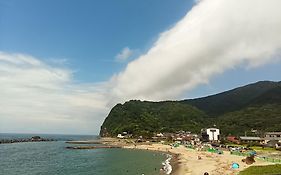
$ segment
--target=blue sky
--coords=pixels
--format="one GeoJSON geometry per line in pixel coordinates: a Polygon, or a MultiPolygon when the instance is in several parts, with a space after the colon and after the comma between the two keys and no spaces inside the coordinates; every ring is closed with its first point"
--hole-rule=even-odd
{"type": "MultiPolygon", "coordinates": [[[[124,69],[128,60],[125,62],[116,62],[115,57],[124,47],[128,47],[137,51],[129,59],[134,59],[149,49],[160,33],[170,28],[185,15],[191,9],[195,2],[191,0],[177,0],[179,1],[165,0],[142,1],[132,0],[112,1],[111,0],[101,1],[97,1],[85,0],[81,1],[75,0],[70,1],[66,0],[57,1],[53,0],[27,0],[23,1],[17,0],[1,0],[0,3],[0,50],[6,52],[28,54],[39,58],[47,62],[51,62],[57,59],[66,61],[63,65],[73,69],[75,81],[80,82],[95,82],[106,81],[114,74],[124,69]]],[[[218,92],[241,85],[261,80],[272,80],[276,81],[280,80],[280,62],[277,64],[269,64],[260,69],[255,69],[250,71],[237,69],[229,71],[212,79],[211,85],[203,85],[188,94],[186,97],[196,97],[218,92]]]]}
{"type": "Polygon", "coordinates": [[[70,0],[0,0],[0,107],[0,132],[45,133],[89,134],[98,133],[100,126],[110,110],[117,103],[122,103],[131,99],[151,100],[155,101],[194,98],[213,94],[262,80],[280,81],[281,69],[281,13],[280,9],[281,1],[268,0],[256,2],[256,0],[241,1],[233,0],[179,0],[175,1],[169,0],[140,1],[134,0],[70,0]]]}
{"type": "Polygon", "coordinates": [[[76,81],[83,82],[104,81],[110,78],[112,74],[124,69],[124,63],[115,62],[115,57],[125,46],[139,51],[130,58],[133,59],[140,53],[144,52],[151,47],[153,43],[157,38],[159,33],[169,28],[182,18],[193,5],[193,1],[187,0],[180,0],[176,2],[169,0],[140,1],[134,0],[111,1],[109,0],[101,1],[82,0],[84,1],[72,0],[62,0],[58,1],[52,0],[27,0],[23,1],[17,0],[1,0],[0,7],[1,20],[0,37],[0,51],[23,53],[38,57],[47,61],[50,59],[67,59],[68,65],[77,72],[74,74],[76,81]]]}

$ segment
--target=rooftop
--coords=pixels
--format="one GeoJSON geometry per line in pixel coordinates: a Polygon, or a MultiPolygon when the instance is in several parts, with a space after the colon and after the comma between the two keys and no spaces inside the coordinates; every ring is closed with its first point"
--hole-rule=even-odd
{"type": "Polygon", "coordinates": [[[266,132],[265,135],[269,134],[272,135],[281,135],[281,132],[266,132]]]}
{"type": "Polygon", "coordinates": [[[250,137],[244,136],[240,136],[240,139],[243,140],[258,140],[256,141],[261,140],[263,139],[259,137],[250,137]]]}

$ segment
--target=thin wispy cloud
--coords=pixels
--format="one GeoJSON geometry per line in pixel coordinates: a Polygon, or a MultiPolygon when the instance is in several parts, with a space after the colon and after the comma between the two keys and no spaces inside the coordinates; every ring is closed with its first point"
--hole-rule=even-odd
{"type": "Polygon", "coordinates": [[[121,52],[116,55],[116,58],[115,56],[116,61],[120,61],[121,62],[125,61],[130,57],[132,56],[134,51],[129,48],[130,47],[126,47],[124,48],[123,48],[121,52]]]}
{"type": "Polygon", "coordinates": [[[108,109],[105,103],[104,96],[100,89],[102,89],[101,84],[79,84],[73,83],[72,71],[58,66],[50,66],[36,58],[27,55],[19,54],[11,54],[0,52],[0,94],[1,98],[0,103],[0,132],[25,132],[72,133],[85,133],[96,132],[103,117],[108,109]]]}

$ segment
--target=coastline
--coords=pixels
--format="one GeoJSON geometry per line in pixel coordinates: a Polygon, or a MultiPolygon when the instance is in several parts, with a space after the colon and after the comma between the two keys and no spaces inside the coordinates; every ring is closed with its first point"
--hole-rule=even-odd
{"type": "MultiPolygon", "coordinates": [[[[179,175],[176,173],[178,169],[180,163],[178,158],[179,156],[179,154],[172,152],[170,152],[168,148],[165,148],[165,150],[162,148],[153,144],[149,144],[145,143],[141,144],[140,142],[140,144],[128,145],[123,145],[122,148],[127,149],[135,149],[144,150],[148,151],[159,152],[166,155],[167,156],[165,160],[162,163],[163,167],[159,172],[160,175],[168,174],[171,175],[179,175]]],[[[171,146],[165,145],[169,147],[171,146]]]]}
{"type": "Polygon", "coordinates": [[[170,146],[159,143],[133,143],[126,141],[113,138],[102,138],[101,142],[105,144],[116,145],[120,146],[126,149],[140,149],[144,150],[161,152],[163,153],[172,155],[172,160],[171,158],[170,165],[172,166],[172,170],[171,175],[201,175],[207,172],[213,175],[219,175],[223,174],[232,175],[238,174],[241,171],[251,166],[258,165],[269,165],[274,163],[267,162],[260,160],[256,159],[256,162],[251,165],[248,165],[241,161],[244,157],[241,156],[231,155],[229,151],[226,151],[222,154],[212,153],[204,151],[198,151],[181,146],[175,148],[170,146]],[[239,163],[239,169],[232,169],[231,166],[234,163],[239,163]],[[200,158],[202,159],[198,159],[198,155],[200,158]]]}

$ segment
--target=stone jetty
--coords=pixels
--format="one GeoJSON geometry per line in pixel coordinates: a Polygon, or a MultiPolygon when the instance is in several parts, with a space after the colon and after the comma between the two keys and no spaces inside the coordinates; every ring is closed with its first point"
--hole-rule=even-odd
{"type": "Polygon", "coordinates": [[[101,141],[67,141],[64,143],[73,144],[103,144],[103,142],[101,141]]]}
{"type": "Polygon", "coordinates": [[[121,146],[117,146],[103,145],[98,145],[96,146],[67,146],[66,149],[94,149],[109,148],[123,148],[121,146]]]}
{"type": "Polygon", "coordinates": [[[53,141],[57,141],[53,139],[43,138],[39,137],[41,136],[34,136],[30,138],[25,138],[9,139],[4,139],[0,140],[0,144],[6,144],[13,143],[28,142],[42,142],[53,141]]]}

